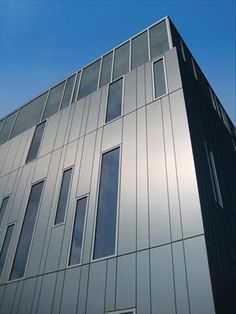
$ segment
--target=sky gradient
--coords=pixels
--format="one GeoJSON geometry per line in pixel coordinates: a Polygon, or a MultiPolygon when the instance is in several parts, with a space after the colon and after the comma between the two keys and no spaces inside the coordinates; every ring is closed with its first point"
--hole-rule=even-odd
{"type": "Polygon", "coordinates": [[[170,16],[213,88],[231,118],[235,123],[235,1],[228,0],[220,1],[141,1],[111,1],[54,1],[38,0],[24,1],[0,1],[0,118],[35,96],[52,86],[62,79],[136,33],[140,31],[166,15],[170,16]]]}

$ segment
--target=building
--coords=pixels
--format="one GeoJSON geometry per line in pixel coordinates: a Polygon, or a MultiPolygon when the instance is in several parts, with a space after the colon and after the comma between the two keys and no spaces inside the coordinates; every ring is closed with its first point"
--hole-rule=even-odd
{"type": "Polygon", "coordinates": [[[220,102],[170,19],[166,17],[128,40],[2,119],[0,123],[0,229],[0,284],[0,310],[1,314],[16,313],[56,313],[102,314],[107,313],[165,314],[174,313],[187,314],[236,313],[235,295],[236,287],[236,183],[236,131],[220,102]]]}

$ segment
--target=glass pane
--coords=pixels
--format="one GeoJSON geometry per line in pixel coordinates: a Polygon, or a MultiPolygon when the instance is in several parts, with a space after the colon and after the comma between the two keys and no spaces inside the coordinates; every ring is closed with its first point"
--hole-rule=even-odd
{"type": "Polygon", "coordinates": [[[43,133],[45,127],[46,121],[45,121],[38,125],[37,125],[33,136],[31,144],[26,161],[26,163],[30,161],[35,159],[37,156],[41,141],[43,133]]]}
{"type": "Polygon", "coordinates": [[[11,239],[14,226],[15,225],[12,225],[8,226],[4,240],[2,248],[0,255],[0,276],[1,278],[2,271],[5,263],[6,257],[8,252],[11,239]]]}
{"type": "Polygon", "coordinates": [[[78,99],[80,99],[86,96],[91,93],[97,89],[98,79],[99,74],[100,64],[101,59],[98,60],[83,70],[81,82],[80,86],[78,99]]]}
{"type": "Polygon", "coordinates": [[[109,85],[109,87],[108,98],[106,116],[106,122],[113,120],[115,118],[120,116],[121,115],[122,99],[122,94],[123,78],[122,78],[109,85]]]}
{"type": "Polygon", "coordinates": [[[65,212],[67,203],[68,195],[70,184],[71,179],[72,169],[67,169],[69,170],[64,171],[62,180],[61,187],[58,204],[56,216],[55,221],[55,225],[63,222],[64,220],[65,212]]]}
{"type": "Polygon", "coordinates": [[[78,72],[75,85],[73,92],[72,101],[71,103],[74,103],[76,101],[76,97],[78,89],[78,87],[80,79],[81,72],[78,72]]]}
{"type": "Polygon", "coordinates": [[[0,209],[0,228],[1,226],[1,225],[4,215],[9,199],[9,197],[7,197],[3,199],[0,209]]]}
{"type": "Polygon", "coordinates": [[[64,89],[65,81],[62,82],[50,90],[50,93],[47,102],[43,117],[43,120],[48,117],[52,115],[57,112],[58,112],[62,96],[63,91],[64,89]]]}
{"type": "Polygon", "coordinates": [[[4,120],[3,118],[0,122],[0,134],[2,129],[2,128],[4,124],[4,120]]]}
{"type": "Polygon", "coordinates": [[[127,42],[127,43],[123,45],[115,50],[114,65],[113,75],[113,79],[117,78],[126,73],[129,71],[129,42],[127,42]]]}
{"type": "Polygon", "coordinates": [[[20,235],[13,265],[10,277],[10,280],[18,279],[24,276],[25,269],[28,256],[31,242],[35,224],[41,196],[44,182],[43,181],[32,186],[27,206],[23,223],[20,235]]]}
{"type": "Polygon", "coordinates": [[[65,90],[61,106],[61,110],[63,109],[70,104],[71,95],[73,88],[74,83],[75,75],[74,75],[70,77],[67,81],[65,90]]]}
{"type": "Polygon", "coordinates": [[[162,95],[166,94],[166,86],[165,79],[164,66],[163,59],[161,59],[156,62],[155,62],[153,66],[154,66],[154,75],[155,93],[155,98],[159,97],[162,95]]]}
{"type": "Polygon", "coordinates": [[[75,217],[74,222],[73,232],[71,244],[71,249],[70,256],[69,265],[79,264],[80,263],[81,255],[81,250],[83,238],[84,228],[85,215],[87,202],[87,197],[85,197],[78,200],[77,201],[75,217]]]}
{"type": "Polygon", "coordinates": [[[132,69],[133,69],[144,63],[149,60],[148,55],[148,45],[147,32],[145,32],[136,37],[132,40],[131,52],[132,60],[132,69]]]}
{"type": "Polygon", "coordinates": [[[100,87],[104,86],[105,85],[110,82],[111,78],[111,73],[112,61],[112,57],[113,53],[112,52],[103,57],[102,67],[100,81],[100,87]]]}
{"type": "Polygon", "coordinates": [[[6,116],[5,122],[1,131],[0,136],[0,144],[1,144],[7,141],[9,136],[14,122],[18,111],[15,111],[14,113],[7,117],[6,116]]]}
{"type": "Polygon", "coordinates": [[[168,37],[167,35],[166,22],[164,21],[156,25],[150,29],[150,43],[151,57],[152,59],[162,54],[169,49],[168,37]]]}
{"type": "Polygon", "coordinates": [[[41,117],[42,113],[45,103],[47,95],[47,93],[45,93],[22,108],[19,111],[11,136],[11,138],[28,129],[40,122],[41,117]]]}
{"type": "Polygon", "coordinates": [[[97,215],[95,238],[94,253],[94,258],[100,258],[106,256],[112,255],[115,253],[116,231],[117,202],[118,189],[119,167],[119,153],[120,149],[117,148],[113,150],[103,154],[102,159],[101,173],[100,182],[97,215]]]}

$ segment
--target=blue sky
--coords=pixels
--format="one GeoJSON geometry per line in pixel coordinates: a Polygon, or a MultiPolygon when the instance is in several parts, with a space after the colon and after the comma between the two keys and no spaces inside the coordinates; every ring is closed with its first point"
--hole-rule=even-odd
{"type": "Polygon", "coordinates": [[[226,0],[222,1],[170,1],[127,1],[123,0],[117,1],[72,1],[36,0],[26,1],[20,0],[16,1],[2,0],[0,4],[0,33],[0,116],[5,115],[31,98],[35,96],[113,47],[166,15],[170,16],[190,49],[231,118],[235,122],[235,1],[226,0]]]}

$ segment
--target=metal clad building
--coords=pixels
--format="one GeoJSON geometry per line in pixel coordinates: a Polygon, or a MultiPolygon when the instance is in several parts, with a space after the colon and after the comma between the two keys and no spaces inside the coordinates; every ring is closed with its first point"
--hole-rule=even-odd
{"type": "Polygon", "coordinates": [[[28,313],[131,314],[188,314],[235,313],[236,309],[234,294],[236,290],[236,232],[236,130],[225,111],[170,19],[166,17],[133,37],[0,120],[0,314],[28,313]]]}

